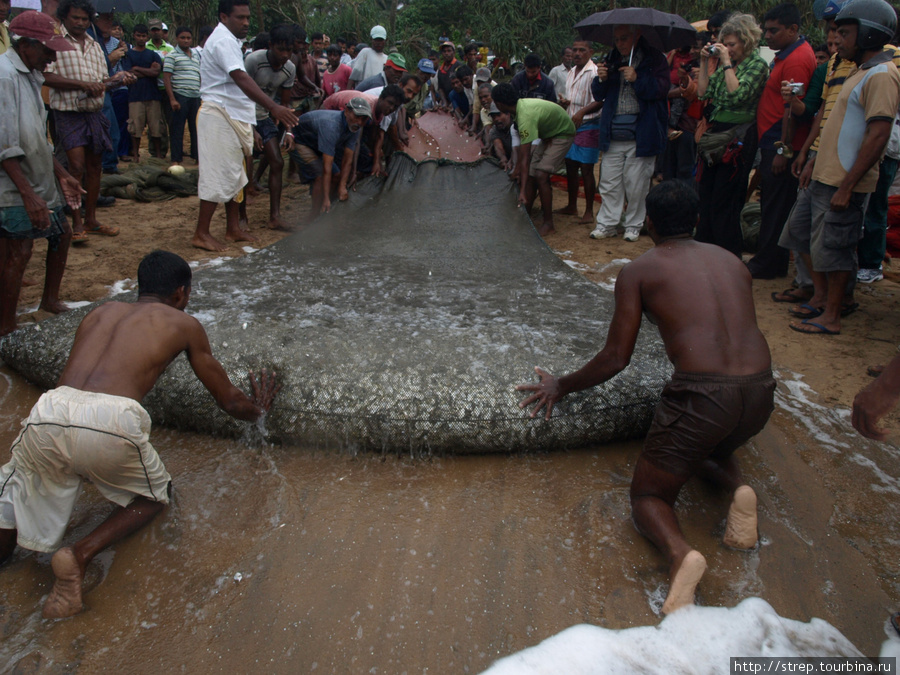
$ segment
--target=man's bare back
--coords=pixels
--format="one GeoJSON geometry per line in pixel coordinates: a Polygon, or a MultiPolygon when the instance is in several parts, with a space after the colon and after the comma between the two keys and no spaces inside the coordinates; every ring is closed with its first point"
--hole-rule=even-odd
{"type": "Polygon", "coordinates": [[[177,306],[165,303],[154,296],[141,296],[136,303],[109,302],[87,314],[77,331],[69,360],[58,384],[82,390],[131,398],[140,402],[166,368],[181,352],[185,352],[195,373],[225,411],[239,419],[250,421],[257,419],[262,411],[231,383],[223,368],[212,355],[207,335],[200,323],[177,306]]]}
{"type": "Polygon", "coordinates": [[[624,294],[639,293],[642,309],[658,327],[669,357],[677,371],[731,375],[750,375],[768,370],[771,365],[769,348],[757,325],[751,290],[752,278],[744,264],[732,254],[717,246],[697,242],[689,238],[673,238],[661,242],[622,271],[617,282],[617,305],[620,283],[624,294]]]}

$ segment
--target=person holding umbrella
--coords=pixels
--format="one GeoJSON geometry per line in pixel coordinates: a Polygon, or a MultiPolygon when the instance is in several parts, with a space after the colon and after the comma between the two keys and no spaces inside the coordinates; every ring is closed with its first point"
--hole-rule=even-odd
{"type": "Polygon", "coordinates": [[[665,55],[641,36],[641,28],[631,25],[615,25],[613,32],[614,49],[598,67],[597,77],[592,84],[593,99],[604,103],[601,114],[599,148],[602,154],[599,190],[602,199],[595,227],[590,236],[596,239],[616,236],[618,223],[625,212],[625,241],[637,241],[645,218],[645,203],[657,156],[665,150],[668,111],[669,69],[665,55]]]}

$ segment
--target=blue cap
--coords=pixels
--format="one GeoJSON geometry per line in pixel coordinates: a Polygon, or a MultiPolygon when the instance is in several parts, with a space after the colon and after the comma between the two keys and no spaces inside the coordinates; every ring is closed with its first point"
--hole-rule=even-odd
{"type": "Polygon", "coordinates": [[[432,75],[436,73],[433,63],[430,59],[426,58],[421,58],[417,65],[418,69],[425,73],[432,75]]]}

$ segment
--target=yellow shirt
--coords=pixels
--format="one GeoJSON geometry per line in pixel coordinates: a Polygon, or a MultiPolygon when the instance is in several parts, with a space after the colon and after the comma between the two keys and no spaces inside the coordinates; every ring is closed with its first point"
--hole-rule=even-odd
{"type": "Polygon", "coordinates": [[[11,46],[9,33],[7,27],[4,23],[0,23],[0,54],[5,53],[11,46]]]}

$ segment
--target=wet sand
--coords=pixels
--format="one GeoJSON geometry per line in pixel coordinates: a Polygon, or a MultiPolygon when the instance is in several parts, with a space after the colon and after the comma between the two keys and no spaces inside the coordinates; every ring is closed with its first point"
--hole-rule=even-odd
{"type": "MultiPolygon", "coordinates": [[[[395,456],[355,456],[307,448],[261,447],[158,429],[151,438],[175,479],[174,503],[152,525],[99,557],[88,572],[85,613],[74,619],[54,622],[40,618],[40,607],[51,586],[49,557],[20,550],[0,574],[0,669],[21,672],[147,672],[180,668],[190,672],[479,672],[494,661],[581,622],[612,628],[655,624],[667,589],[665,561],[631,526],[628,501],[630,475],[640,447],[633,443],[548,455],[412,459],[395,456]]],[[[817,419],[827,443],[810,443],[801,418],[817,410],[798,408],[801,417],[784,409],[801,405],[781,385],[778,410],[768,428],[743,451],[745,471],[760,495],[761,547],[747,554],[721,545],[728,497],[698,482],[690,482],[678,507],[687,537],[708,559],[709,569],[698,590],[698,604],[730,607],[749,596],[763,597],[784,617],[806,621],[815,616],[831,622],[866,654],[877,654],[885,618],[898,605],[897,572],[896,484],[880,480],[871,463],[896,476],[898,452],[891,446],[855,442],[839,414],[817,419]],[[831,450],[853,440],[853,449],[831,450]]],[[[4,372],[0,444],[6,449],[39,392],[4,372]]],[[[80,537],[103,520],[110,508],[89,485],[80,501],[66,541],[80,537]]]]}

